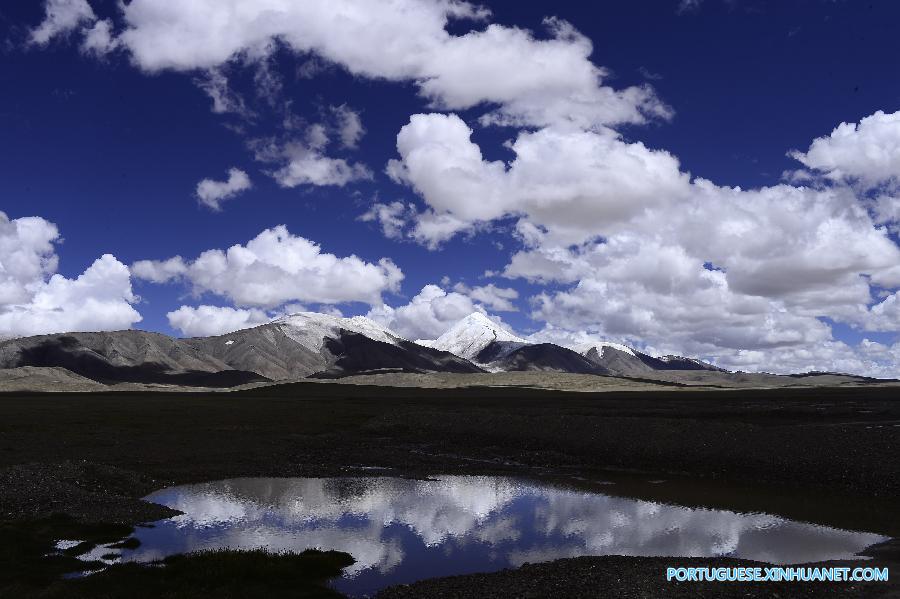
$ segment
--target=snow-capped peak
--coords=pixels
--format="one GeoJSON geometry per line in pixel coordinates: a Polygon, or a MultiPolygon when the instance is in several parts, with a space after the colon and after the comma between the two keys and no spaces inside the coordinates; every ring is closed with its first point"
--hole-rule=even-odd
{"type": "Polygon", "coordinates": [[[495,341],[504,342],[529,343],[525,340],[504,329],[481,312],[474,312],[459,321],[436,340],[416,340],[418,344],[449,352],[467,359],[474,359],[486,346],[495,341]]]}
{"type": "Polygon", "coordinates": [[[579,347],[578,350],[582,355],[586,354],[592,349],[596,349],[601,358],[607,348],[622,352],[635,357],[635,351],[624,345],[612,342],[593,342],[579,347]]]}
{"type": "Polygon", "coordinates": [[[396,344],[402,338],[391,330],[363,316],[348,318],[312,312],[300,312],[276,319],[271,324],[278,326],[286,336],[303,346],[314,351],[320,351],[326,337],[333,338],[342,330],[358,333],[375,340],[387,343],[396,344]]]}
{"type": "Polygon", "coordinates": [[[660,356],[658,359],[663,362],[669,364],[674,363],[679,364],[692,364],[704,370],[721,370],[719,367],[711,363],[705,362],[699,359],[676,355],[670,355],[660,356]]]}

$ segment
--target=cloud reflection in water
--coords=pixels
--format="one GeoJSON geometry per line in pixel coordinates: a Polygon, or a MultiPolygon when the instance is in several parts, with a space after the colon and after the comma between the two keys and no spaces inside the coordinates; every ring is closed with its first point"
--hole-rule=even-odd
{"type": "Polygon", "coordinates": [[[777,563],[794,563],[847,558],[886,537],[791,521],[774,516],[672,506],[551,486],[533,481],[502,477],[444,476],[429,481],[378,477],[334,479],[237,479],[171,488],[151,494],[147,499],[185,512],[150,529],[138,529],[141,547],[123,554],[123,559],[147,561],[176,553],[216,548],[287,550],[299,551],[311,547],[347,551],[357,560],[335,587],[350,594],[367,593],[389,585],[436,576],[495,570],[527,563],[584,555],[730,556],[777,563]]]}

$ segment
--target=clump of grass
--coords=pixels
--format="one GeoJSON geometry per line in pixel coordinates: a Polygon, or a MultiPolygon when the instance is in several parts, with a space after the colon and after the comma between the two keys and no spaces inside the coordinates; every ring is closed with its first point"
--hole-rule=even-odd
{"type": "Polygon", "coordinates": [[[111,549],[127,549],[131,550],[135,549],[139,547],[141,543],[136,537],[130,537],[122,541],[108,546],[111,549]]]}
{"type": "Polygon", "coordinates": [[[36,520],[0,522],[0,596],[28,596],[25,592],[18,594],[5,594],[6,588],[42,587],[53,583],[64,574],[102,567],[103,563],[79,561],[76,556],[81,555],[98,545],[117,541],[134,532],[131,526],[117,524],[84,524],[62,514],[36,520]],[[54,545],[58,539],[69,539],[82,541],[77,545],[64,551],[56,551],[54,545]]]}

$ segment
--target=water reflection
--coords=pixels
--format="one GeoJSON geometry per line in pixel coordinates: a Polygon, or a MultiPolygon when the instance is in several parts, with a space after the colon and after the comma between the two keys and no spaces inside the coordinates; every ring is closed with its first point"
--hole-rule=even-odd
{"type": "Polygon", "coordinates": [[[348,594],[367,594],[385,586],[436,576],[492,570],[563,557],[595,555],[731,556],[777,563],[794,563],[847,558],[886,537],[796,522],[765,514],[742,514],[720,510],[693,509],[561,488],[515,478],[445,476],[427,481],[390,478],[302,479],[238,479],[164,489],[146,498],[185,512],[154,527],[137,531],[141,547],[123,553],[123,559],[149,561],[175,553],[218,548],[300,550],[311,547],[347,551],[358,561],[335,586],[348,594]]]}

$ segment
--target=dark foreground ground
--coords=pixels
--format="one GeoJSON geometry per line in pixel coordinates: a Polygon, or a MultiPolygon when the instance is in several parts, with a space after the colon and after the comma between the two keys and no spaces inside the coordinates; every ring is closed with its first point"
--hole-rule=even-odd
{"type": "MultiPolygon", "coordinates": [[[[360,473],[359,467],[384,466],[399,476],[499,473],[561,478],[591,487],[594,481],[616,480],[602,491],[700,506],[767,512],[838,527],[900,536],[900,407],[896,389],[880,388],[714,391],[675,391],[585,394],[517,389],[404,389],[309,383],[222,394],[112,394],[0,395],[0,596],[141,596],[126,581],[139,575],[112,570],[93,581],[52,582],[69,564],[48,565],[42,553],[61,527],[129,525],[168,516],[168,509],[140,502],[138,498],[166,485],[242,476],[335,476],[360,473]],[[652,477],[671,481],[663,490],[645,482],[652,477]],[[50,516],[68,513],[72,521],[50,516]]],[[[557,561],[500,573],[439,580],[385,591],[385,597],[710,596],[892,596],[898,586],[827,583],[781,585],[674,585],[663,580],[662,571],[673,559],[607,557],[557,561]]],[[[297,582],[260,592],[271,596],[333,596],[320,583],[345,558],[306,556],[314,562],[307,585],[297,582]]],[[[232,596],[202,580],[188,583],[179,577],[149,596],[232,596]],[[185,594],[162,594],[183,587],[185,594]]],[[[215,561],[239,559],[226,554],[179,562],[165,576],[236,571],[215,561]]],[[[897,549],[884,547],[870,564],[897,564],[897,549]]],[[[280,558],[253,557],[261,568],[279,568],[280,558]]],[[[677,565],[711,563],[715,560],[678,560],[677,565]]],[[[244,571],[242,581],[260,578],[244,571]]]]}

